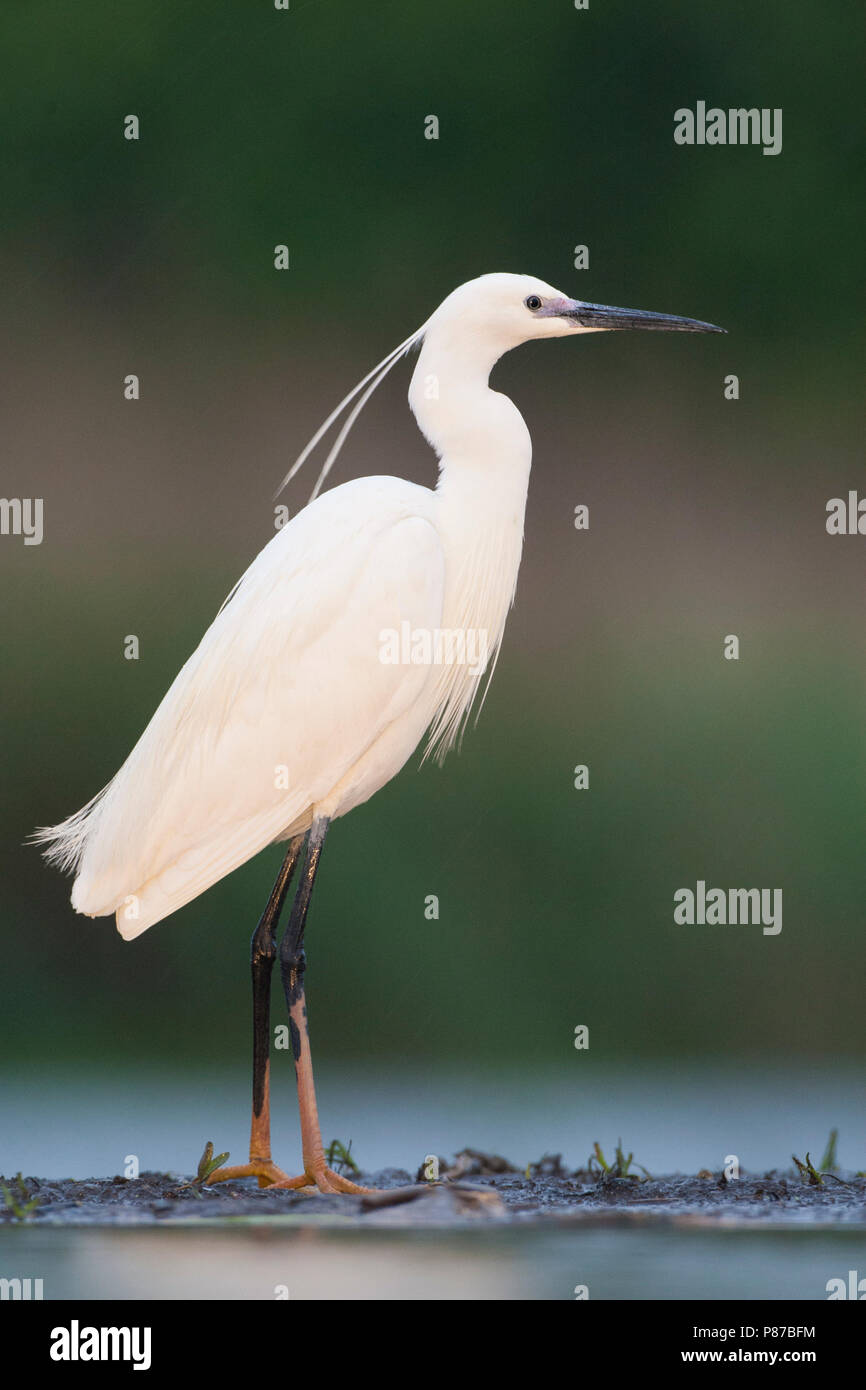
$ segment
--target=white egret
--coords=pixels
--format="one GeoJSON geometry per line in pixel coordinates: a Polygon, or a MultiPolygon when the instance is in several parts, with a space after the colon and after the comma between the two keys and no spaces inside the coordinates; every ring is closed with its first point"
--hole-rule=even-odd
{"type": "Polygon", "coordinates": [[[716,326],[687,318],[602,306],[568,298],[541,280],[523,275],[489,273],[453,291],[420,329],[384,359],[337,407],[298,459],[290,478],[330,427],[348,411],[309,504],[278,531],[246,571],[171,686],[127,760],[104,790],[63,824],[36,832],[51,861],[76,872],[71,905],[89,916],[115,915],[120,936],[129,941],[185,904],[275,840],[289,841],[284,863],[252,941],[253,1017],[253,1109],[249,1163],[219,1169],[209,1181],[254,1175],[262,1186],[316,1186],[324,1192],[361,1190],[326,1165],[317,1114],[304,996],[304,928],[327,826],[374,794],[400,770],[427,732],[427,751],[445,756],[473,705],[486,666],[491,675],[518,575],[531,452],[529,431],[513,402],[487,384],[492,367],[505,352],[528,340],[621,329],[723,332],[716,326]],[[435,491],[391,476],[362,477],[315,497],[346,435],[369,395],[404,352],[421,345],[408,397],[418,425],[440,459],[435,491]],[[306,840],[300,881],[279,951],[299,1093],[303,1173],[291,1179],[271,1159],[269,1113],[270,986],[279,917],[306,840]],[[409,633],[411,653],[387,656],[384,635],[409,633]],[[464,659],[470,633],[480,638],[485,660],[464,659]],[[453,644],[445,656],[435,637],[444,633],[453,644]]]}

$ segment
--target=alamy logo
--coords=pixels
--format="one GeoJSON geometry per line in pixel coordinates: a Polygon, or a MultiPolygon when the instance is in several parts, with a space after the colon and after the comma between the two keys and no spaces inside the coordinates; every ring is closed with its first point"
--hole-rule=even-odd
{"type": "Polygon", "coordinates": [[[856,490],[848,490],[847,499],[831,498],[826,505],[827,516],[825,527],[829,535],[866,535],[866,498],[860,499],[856,490]]]}
{"type": "Polygon", "coordinates": [[[43,538],[43,498],[0,498],[0,534],[23,536],[25,545],[40,545],[43,538]]]}
{"type": "Polygon", "coordinates": [[[440,666],[449,665],[467,666],[473,675],[481,675],[486,668],[489,652],[487,631],[483,629],[440,629],[412,628],[410,623],[404,619],[399,629],[382,629],[379,634],[379,659],[382,664],[440,666]]]}
{"type": "Polygon", "coordinates": [[[688,108],[680,108],[674,112],[674,142],[680,145],[763,145],[763,155],[778,155],[782,149],[782,109],[756,108],[707,108],[706,102],[697,100],[695,112],[688,108]]]}
{"type": "Polygon", "coordinates": [[[150,1327],[103,1327],[87,1326],[81,1327],[77,1319],[73,1319],[69,1327],[57,1326],[51,1332],[50,1358],[57,1361],[132,1361],[134,1371],[150,1369],[151,1364],[151,1339],[152,1331],[150,1327]]]}
{"type": "Polygon", "coordinates": [[[705,881],[697,881],[696,889],[682,888],[674,892],[674,920],[677,924],[694,925],[762,925],[764,935],[777,935],[782,929],[782,889],[734,888],[726,890],[719,888],[707,889],[705,881]]]}
{"type": "Polygon", "coordinates": [[[17,1277],[11,1278],[1,1277],[0,1282],[0,1300],[9,1300],[22,1301],[43,1299],[43,1278],[23,1278],[17,1277]]]}
{"type": "Polygon", "coordinates": [[[866,1300],[866,1278],[859,1278],[857,1270],[849,1270],[847,1281],[840,1277],[830,1278],[825,1286],[829,1301],[840,1300],[851,1300],[862,1301],[866,1300]]]}

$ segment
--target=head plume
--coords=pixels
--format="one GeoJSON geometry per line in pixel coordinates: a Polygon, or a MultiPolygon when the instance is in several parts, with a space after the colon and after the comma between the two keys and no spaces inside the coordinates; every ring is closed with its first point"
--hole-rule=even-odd
{"type": "Polygon", "coordinates": [[[278,497],[286,485],[293,479],[321,440],[347,407],[355,401],[343,423],[326,458],[310,497],[310,502],[317,497],[355,422],[370,397],[399,359],[421,342],[427,326],[426,322],[389,353],[349,392],[324,421],[298,456],[275,492],[274,497],[278,497]]]}

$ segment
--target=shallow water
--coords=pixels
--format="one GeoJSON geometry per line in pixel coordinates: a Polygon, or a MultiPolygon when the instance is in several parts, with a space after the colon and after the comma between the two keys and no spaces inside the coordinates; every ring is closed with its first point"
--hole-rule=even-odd
{"type": "MultiPolygon", "coordinates": [[[[590,1299],[643,1298],[825,1299],[827,1280],[866,1274],[866,1231],[858,1230],[677,1229],[669,1226],[563,1229],[474,1226],[471,1230],[357,1230],[323,1223],[314,1227],[242,1225],[190,1229],[102,1230],[5,1225],[0,1230],[0,1276],[43,1278],[45,1298],[271,1299],[282,1285],[291,1299],[573,1299],[576,1285],[587,1285],[590,1299]]],[[[559,1071],[490,1074],[395,1072],[393,1068],[321,1069],[319,1089],[325,1136],[349,1140],[365,1169],[396,1165],[414,1171],[426,1153],[450,1155],[466,1145],[504,1154],[521,1165],[545,1152],[562,1152],[570,1166],[583,1165],[596,1138],[609,1155],[619,1137],[651,1173],[718,1168],[733,1153],[745,1169],[788,1168],[792,1151],[819,1161],[830,1128],[839,1127],[839,1163],[846,1168],[866,1168],[866,1087],[858,1072],[842,1069],[683,1068],[591,1067],[578,1062],[559,1071]]],[[[49,1177],[110,1175],[122,1171],[127,1155],[136,1154],[141,1168],[192,1172],[207,1137],[236,1156],[246,1154],[248,1086],[245,1071],[74,1073],[63,1075],[34,1069],[3,1081],[0,1171],[49,1177]]],[[[291,1077],[280,1075],[274,1089],[274,1152],[288,1167],[298,1164],[291,1077]]]]}
{"type": "MultiPolygon", "coordinates": [[[[363,1067],[321,1067],[317,1076],[324,1139],[352,1140],[353,1154],[366,1170],[395,1166],[415,1171],[427,1153],[449,1156],[466,1146],[504,1155],[520,1167],[546,1153],[560,1152],[571,1167],[584,1166],[596,1139],[610,1157],[618,1138],[651,1173],[695,1172],[704,1166],[717,1171],[731,1154],[749,1171],[790,1167],[791,1152],[819,1161],[831,1127],[839,1130],[838,1161],[843,1168],[866,1169],[866,1077],[862,1069],[818,1067],[786,1070],[753,1065],[672,1067],[602,1066],[576,1053],[574,1065],[559,1069],[481,1074],[469,1068],[435,1073],[398,1069],[387,1061],[363,1067]]],[[[249,1082],[245,1069],[155,1071],[53,1070],[35,1067],[0,1076],[0,1172],[52,1177],[107,1177],[123,1171],[126,1155],[137,1155],[140,1170],[192,1172],[208,1138],[239,1161],[248,1144],[249,1082]]],[[[288,1169],[297,1166],[299,1154],[294,1087],[287,1061],[275,1066],[272,1103],[274,1156],[288,1169]]]]}
{"type": "Polygon", "coordinates": [[[2,1274],[43,1279],[44,1298],[275,1299],[282,1285],[290,1299],[468,1299],[573,1300],[577,1285],[585,1285],[590,1299],[826,1299],[828,1279],[848,1277],[849,1268],[866,1274],[866,1235],[861,1231],[834,1232],[619,1230],[511,1230],[483,1228],[457,1232],[261,1228],[121,1231],[52,1229],[5,1227],[0,1240],[2,1274]]]}

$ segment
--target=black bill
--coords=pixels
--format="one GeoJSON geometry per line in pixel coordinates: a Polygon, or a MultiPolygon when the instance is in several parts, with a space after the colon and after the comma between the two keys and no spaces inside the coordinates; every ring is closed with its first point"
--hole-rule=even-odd
{"type": "Polygon", "coordinates": [[[604,330],[614,330],[641,329],[645,330],[708,333],[726,333],[725,329],[709,323],[689,318],[660,313],[597,304],[574,300],[570,307],[560,312],[560,316],[585,328],[604,330]]]}

